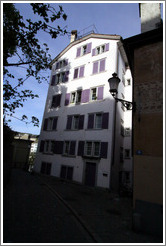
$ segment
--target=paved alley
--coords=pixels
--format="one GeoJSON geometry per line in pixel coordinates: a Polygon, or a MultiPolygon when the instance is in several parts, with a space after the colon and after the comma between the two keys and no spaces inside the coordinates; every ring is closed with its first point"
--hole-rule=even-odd
{"type": "Polygon", "coordinates": [[[94,243],[160,243],[163,241],[155,236],[136,233],[132,232],[132,200],[129,198],[120,198],[106,190],[88,187],[70,182],[65,182],[54,177],[37,175],[30,175],[30,173],[17,169],[13,169],[10,184],[4,190],[4,225],[3,229],[4,235],[4,243],[94,243]]]}

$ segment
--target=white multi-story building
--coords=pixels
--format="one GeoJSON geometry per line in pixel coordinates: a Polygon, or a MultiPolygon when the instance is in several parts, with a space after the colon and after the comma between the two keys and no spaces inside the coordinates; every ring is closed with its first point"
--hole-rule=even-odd
{"type": "Polygon", "coordinates": [[[115,100],[110,94],[108,80],[115,71],[121,80],[118,91],[118,97],[130,101],[132,100],[132,80],[130,71],[128,67],[128,63],[120,36],[116,35],[107,35],[92,33],[77,39],[77,31],[72,31],[70,44],[51,62],[51,74],[50,81],[39,141],[39,146],[37,156],[35,162],[35,171],[71,180],[91,186],[97,186],[105,188],[111,188],[117,190],[121,183],[131,185],[132,181],[131,135],[132,118],[132,114],[131,110],[126,110],[121,103],[117,103],[116,118],[115,124],[115,100]]]}

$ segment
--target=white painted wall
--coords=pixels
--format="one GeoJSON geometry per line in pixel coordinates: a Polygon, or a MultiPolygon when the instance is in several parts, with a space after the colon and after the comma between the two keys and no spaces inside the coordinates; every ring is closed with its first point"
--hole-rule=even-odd
{"type": "MultiPolygon", "coordinates": [[[[76,151],[78,145],[78,141],[95,140],[106,142],[108,142],[108,154],[107,159],[101,159],[97,164],[96,185],[102,187],[109,188],[110,182],[110,174],[111,170],[110,166],[112,153],[112,135],[114,120],[113,114],[115,101],[110,94],[109,89],[108,80],[117,69],[117,40],[91,38],[71,47],[59,60],[68,59],[68,66],[61,69],[55,70],[55,62],[52,68],[50,80],[52,76],[60,71],[66,71],[70,68],[69,78],[68,82],[54,86],[49,86],[45,109],[43,119],[53,116],[59,116],[58,120],[57,131],[53,132],[43,131],[43,123],[39,140],[39,146],[40,144],[40,140],[76,140],[77,142],[76,151]],[[72,105],[64,106],[65,98],[65,94],[76,90],[81,87],[82,90],[97,86],[104,86],[104,99],[101,101],[90,102],[77,105],[72,105]],[[109,112],[109,125],[108,129],[98,130],[87,130],[88,113],[101,112],[109,112]],[[76,59],[76,51],[78,46],[82,45],[92,42],[92,49],[102,44],[109,43],[109,51],[103,53],[97,56],[92,56],[92,52],[76,59]],[[84,125],[84,129],[76,131],[66,131],[67,116],[73,114],[85,114],[84,125]],[[92,75],[93,62],[106,57],[106,67],[104,72],[98,74],[92,75]],[[52,95],[62,93],[61,103],[61,107],[51,109],[52,95]],[[74,72],[74,68],[85,64],[84,78],[73,79],[74,72]],[[107,177],[103,176],[103,172],[109,175],[107,177]]],[[[81,183],[84,182],[85,161],[82,157],[76,156],[75,158],[69,157],[65,157],[61,155],[46,155],[38,152],[35,162],[35,171],[40,172],[41,161],[51,162],[52,166],[51,175],[59,177],[61,165],[74,166],[73,180],[81,183]]],[[[123,112],[119,102],[118,109],[122,118],[126,121],[125,126],[131,125],[131,112],[129,113],[123,112]]],[[[125,99],[131,99],[131,88],[125,88],[121,81],[119,88],[119,94],[120,96],[122,91],[126,97],[125,99]]],[[[118,69],[118,76],[122,78],[122,71],[125,70],[125,65],[120,55],[118,69]]],[[[116,150],[116,155],[119,155],[119,149],[116,150]]],[[[132,76],[127,72],[125,76],[132,76]]],[[[119,136],[119,129],[117,133],[119,136]]],[[[118,125],[117,130],[119,127],[119,122],[118,125]]],[[[129,141],[131,141],[131,137],[129,141]]]]}

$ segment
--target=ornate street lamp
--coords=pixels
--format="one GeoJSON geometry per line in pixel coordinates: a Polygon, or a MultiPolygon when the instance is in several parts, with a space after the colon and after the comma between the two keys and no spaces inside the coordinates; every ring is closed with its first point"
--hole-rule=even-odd
{"type": "Polygon", "coordinates": [[[126,107],[127,110],[133,110],[135,106],[135,103],[131,102],[121,99],[117,98],[116,96],[118,93],[118,87],[120,80],[117,76],[117,74],[115,73],[112,74],[113,77],[109,78],[108,80],[110,88],[110,90],[109,90],[111,94],[114,98],[116,101],[117,102],[121,102],[124,107],[126,107]]]}

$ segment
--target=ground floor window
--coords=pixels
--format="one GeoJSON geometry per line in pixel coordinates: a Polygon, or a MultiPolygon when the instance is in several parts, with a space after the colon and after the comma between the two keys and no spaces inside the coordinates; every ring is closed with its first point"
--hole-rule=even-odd
{"type": "Polygon", "coordinates": [[[41,168],[40,172],[43,174],[45,174],[50,175],[51,173],[51,168],[52,164],[51,163],[43,162],[41,164],[41,168]]]}
{"type": "Polygon", "coordinates": [[[64,179],[72,180],[73,178],[73,167],[69,166],[62,165],[61,168],[60,177],[64,179]]]}

